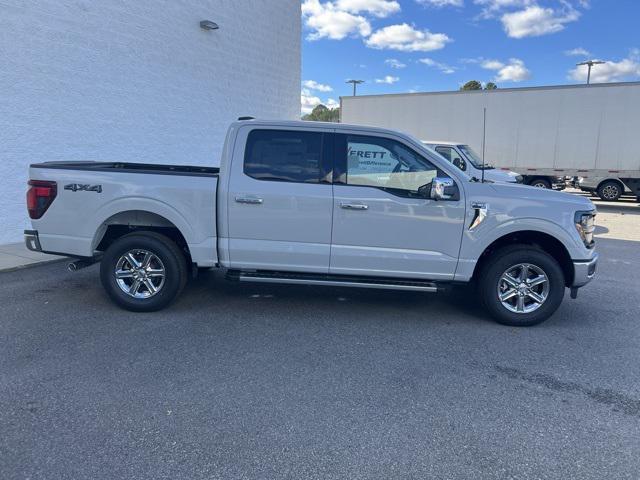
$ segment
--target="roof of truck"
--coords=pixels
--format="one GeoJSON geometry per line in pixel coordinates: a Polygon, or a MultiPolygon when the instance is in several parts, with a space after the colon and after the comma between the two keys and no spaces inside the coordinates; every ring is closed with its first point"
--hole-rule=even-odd
{"type": "Polygon", "coordinates": [[[443,141],[425,140],[421,140],[422,143],[429,145],[441,145],[450,146],[465,145],[465,142],[443,141]]]}
{"type": "Polygon", "coordinates": [[[365,130],[374,132],[410,135],[396,130],[372,126],[366,125],[338,123],[336,122],[327,122],[296,120],[280,120],[258,119],[250,119],[248,120],[241,120],[234,122],[234,125],[252,125],[273,127],[294,128],[301,128],[345,130],[365,130]]]}

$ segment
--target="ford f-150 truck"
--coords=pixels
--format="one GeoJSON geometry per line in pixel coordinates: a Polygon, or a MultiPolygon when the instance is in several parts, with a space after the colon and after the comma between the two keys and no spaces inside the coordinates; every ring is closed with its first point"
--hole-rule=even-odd
{"type": "Polygon", "coordinates": [[[49,162],[31,165],[27,205],[33,228],[24,233],[29,249],[78,257],[70,266],[78,268],[100,260],[100,281],[113,301],[123,308],[139,312],[163,309],[179,295],[190,275],[205,267],[225,268],[229,280],[240,281],[379,288],[433,292],[448,285],[473,282],[483,305],[498,322],[519,326],[532,325],[547,319],[559,306],[568,287],[574,299],[578,289],[594,277],[598,257],[593,243],[595,209],[589,199],[521,185],[477,181],[411,136],[385,129],[342,124],[248,120],[232,123],[227,134],[219,168],[95,162],[49,162]]]}

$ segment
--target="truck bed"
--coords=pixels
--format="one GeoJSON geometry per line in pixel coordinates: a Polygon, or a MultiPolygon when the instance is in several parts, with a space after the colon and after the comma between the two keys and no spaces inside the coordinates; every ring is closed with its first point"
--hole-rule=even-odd
{"type": "Polygon", "coordinates": [[[194,261],[203,266],[213,266],[216,262],[216,195],[220,169],[210,167],[111,162],[76,161],[72,162],[45,162],[31,165],[29,175],[31,180],[55,182],[57,186],[57,195],[41,218],[31,220],[33,228],[38,231],[42,249],[49,252],[63,253],[71,256],[92,257],[108,226],[118,225],[125,227],[132,225],[162,228],[178,228],[189,248],[194,261]]]}
{"type": "Polygon", "coordinates": [[[46,162],[29,165],[32,168],[73,170],[103,172],[141,173],[152,174],[182,175],[191,176],[217,176],[219,173],[219,167],[214,167],[175,165],[152,164],[121,162],[72,161],[71,161],[60,161],[56,162],[46,162]]]}

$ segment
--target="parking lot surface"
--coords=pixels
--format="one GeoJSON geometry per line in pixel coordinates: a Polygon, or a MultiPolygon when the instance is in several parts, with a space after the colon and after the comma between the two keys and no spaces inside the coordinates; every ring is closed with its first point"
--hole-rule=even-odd
{"type": "Polygon", "coordinates": [[[580,291],[577,301],[567,298],[553,318],[538,327],[521,329],[499,326],[485,316],[463,288],[444,295],[347,289],[229,284],[218,273],[207,273],[189,284],[180,300],[167,310],[151,314],[126,313],[110,303],[99,285],[96,266],[71,274],[59,263],[0,274],[0,479],[154,478],[188,479],[283,478],[525,478],[636,479],[640,470],[640,257],[640,214],[636,203],[628,208],[600,207],[597,235],[601,260],[597,280],[580,291]]]}

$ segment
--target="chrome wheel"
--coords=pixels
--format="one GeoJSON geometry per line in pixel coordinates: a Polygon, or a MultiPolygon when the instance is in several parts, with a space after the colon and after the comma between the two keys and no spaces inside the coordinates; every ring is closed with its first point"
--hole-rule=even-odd
{"type": "Polygon", "coordinates": [[[151,252],[143,249],[135,249],[127,252],[121,256],[116,264],[114,274],[119,288],[128,295],[135,298],[142,299],[150,298],[158,293],[163,287],[165,280],[165,268],[162,262],[158,256],[151,252]]]}
{"type": "Polygon", "coordinates": [[[536,310],[542,306],[548,298],[550,289],[550,284],[548,276],[541,268],[535,265],[527,263],[521,263],[508,268],[502,275],[498,283],[497,293],[502,306],[508,310],[515,313],[530,313],[536,310]]]}
{"type": "Polygon", "coordinates": [[[606,184],[602,190],[602,196],[603,196],[605,200],[610,200],[617,199],[619,196],[619,190],[616,184],[606,184]]]}

